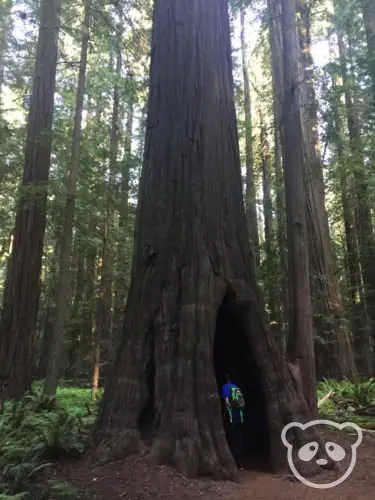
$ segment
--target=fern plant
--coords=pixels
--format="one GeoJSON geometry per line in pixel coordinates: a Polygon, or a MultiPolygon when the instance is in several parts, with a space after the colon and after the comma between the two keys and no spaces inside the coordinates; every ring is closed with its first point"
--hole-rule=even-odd
{"type": "Polygon", "coordinates": [[[46,473],[51,466],[51,461],[57,460],[62,456],[80,456],[84,451],[88,431],[79,415],[70,415],[67,409],[58,407],[54,399],[44,397],[40,392],[28,393],[19,403],[8,408],[4,415],[3,425],[0,429],[0,494],[6,497],[44,500],[76,498],[72,488],[65,483],[53,482],[46,482],[46,473]]]}

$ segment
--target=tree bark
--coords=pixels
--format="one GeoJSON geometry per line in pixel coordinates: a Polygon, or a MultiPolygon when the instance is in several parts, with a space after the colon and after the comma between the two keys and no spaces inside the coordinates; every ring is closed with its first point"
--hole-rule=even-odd
{"type": "Polygon", "coordinates": [[[354,212],[355,205],[354,200],[354,193],[352,173],[348,171],[346,159],[346,153],[343,140],[343,134],[341,92],[336,82],[337,74],[332,76],[332,87],[334,92],[333,99],[333,116],[336,151],[339,168],[341,195],[347,253],[347,259],[348,279],[350,291],[351,311],[350,317],[352,325],[352,329],[356,356],[356,365],[360,374],[369,377],[372,373],[372,366],[371,345],[368,327],[368,321],[361,276],[359,253],[354,212]]]}
{"type": "MultiPolygon", "coordinates": [[[[373,265],[375,258],[375,244],[371,212],[368,179],[368,173],[364,164],[363,147],[359,122],[354,101],[353,90],[353,83],[348,73],[347,66],[347,60],[343,29],[338,20],[338,41],[340,64],[342,74],[349,136],[351,153],[351,164],[353,169],[353,173],[357,215],[356,220],[362,278],[365,290],[366,305],[370,321],[370,331],[372,331],[375,324],[375,269],[373,265]]],[[[335,8],[339,9],[339,4],[336,3],[335,8]]],[[[350,39],[348,45],[350,48],[350,39]]]]}
{"type": "Polygon", "coordinates": [[[375,106],[375,3],[371,0],[362,0],[362,5],[363,17],[366,33],[368,53],[368,60],[369,74],[371,78],[372,84],[373,94],[374,108],[375,106]]]}
{"type": "MultiPolygon", "coordinates": [[[[155,462],[175,465],[186,477],[199,474],[230,477],[235,473],[235,466],[226,443],[217,385],[225,373],[213,367],[221,359],[225,371],[226,350],[212,354],[218,332],[226,323],[222,316],[231,319],[222,333],[229,346],[236,333],[243,343],[237,345],[234,356],[246,355],[241,368],[241,385],[255,412],[260,411],[249,388],[255,381],[250,372],[255,369],[259,376],[258,390],[263,394],[265,415],[262,421],[269,441],[269,459],[275,469],[286,466],[286,454],[280,439],[280,433],[286,421],[308,421],[311,415],[303,399],[297,397],[289,371],[278,350],[265,320],[264,307],[255,278],[244,206],[241,197],[241,175],[234,101],[228,8],[227,0],[156,0],[154,6],[148,123],[136,225],[134,258],[121,345],[106,388],[98,423],[98,452],[101,457],[119,457],[139,450],[144,439],[150,443],[150,456],[155,462]],[[231,324],[234,336],[226,331],[231,324]]],[[[294,433],[295,443],[312,437],[294,433]]]]}
{"type": "MultiPolygon", "coordinates": [[[[301,74],[301,80],[296,83],[301,102],[300,117],[303,142],[300,144],[303,151],[303,165],[306,170],[304,183],[308,232],[310,274],[313,293],[314,327],[324,342],[316,342],[315,348],[320,352],[316,357],[318,374],[328,376],[334,374],[338,376],[346,375],[350,376],[353,372],[353,358],[349,338],[344,319],[340,293],[335,276],[333,256],[328,226],[328,219],[324,207],[324,188],[318,144],[315,95],[312,83],[312,61],[310,49],[311,43],[310,38],[309,11],[301,1],[299,7],[301,15],[299,25],[299,42],[303,50],[301,59],[305,69],[305,75],[301,74]]],[[[281,138],[284,143],[285,117],[282,113],[282,85],[281,81],[283,73],[281,54],[283,47],[280,14],[281,5],[279,0],[269,0],[268,4],[274,92],[276,107],[275,113],[277,121],[281,124],[281,138]]]]}
{"type": "Polygon", "coordinates": [[[288,356],[293,364],[299,363],[301,367],[301,372],[303,392],[312,414],[316,414],[317,397],[315,384],[316,380],[309,275],[309,261],[306,216],[305,208],[306,204],[304,191],[305,159],[302,146],[295,148],[295,144],[302,145],[304,140],[301,117],[302,95],[299,87],[303,78],[302,71],[299,61],[299,48],[295,18],[296,6],[295,0],[288,0],[282,4],[284,94],[283,121],[284,141],[283,148],[288,240],[289,298],[290,304],[289,321],[288,356]]]}
{"type": "Polygon", "coordinates": [[[112,312],[113,276],[114,254],[112,250],[114,206],[113,202],[115,182],[115,177],[117,173],[118,163],[118,152],[121,127],[120,110],[120,98],[119,79],[121,78],[122,62],[121,44],[122,34],[122,29],[119,29],[116,39],[116,80],[114,86],[110,141],[109,168],[109,178],[107,186],[106,203],[106,210],[102,238],[103,244],[102,251],[99,293],[97,308],[97,319],[96,323],[97,331],[97,341],[100,346],[100,355],[104,364],[108,365],[111,360],[114,343],[114,334],[112,312]]]}
{"type": "Polygon", "coordinates": [[[317,106],[313,84],[313,61],[311,51],[310,12],[310,6],[305,0],[299,0],[297,5],[300,16],[298,26],[300,45],[304,70],[304,77],[300,84],[302,99],[301,116],[303,135],[304,164],[306,171],[306,181],[305,185],[310,263],[311,284],[313,309],[313,321],[315,332],[315,353],[317,373],[317,377],[336,378],[353,377],[356,372],[351,342],[343,309],[341,294],[335,275],[336,273],[325,202],[324,181],[320,153],[317,119],[317,106]]]}
{"type": "Polygon", "coordinates": [[[52,130],[59,23],[59,0],[43,0],[41,4],[41,20],[40,24],[27,135],[24,172],[17,210],[12,253],[8,267],[0,325],[0,380],[7,385],[7,397],[20,398],[30,386],[34,363],[36,327],[40,292],[40,277],[46,217],[46,204],[51,152],[52,130]]]}
{"type": "MultiPolygon", "coordinates": [[[[261,149],[262,180],[263,192],[264,231],[265,239],[265,274],[266,294],[272,330],[277,330],[274,328],[277,323],[277,308],[276,303],[277,291],[274,277],[278,270],[274,266],[275,257],[274,246],[274,233],[273,206],[271,194],[270,163],[270,155],[269,146],[266,128],[262,111],[259,110],[261,149]]],[[[280,334],[280,330],[278,330],[277,334],[280,334]]]]}
{"type": "Polygon", "coordinates": [[[246,160],[246,184],[245,201],[251,245],[255,255],[255,262],[258,269],[260,262],[260,250],[258,226],[256,198],[256,189],[253,162],[254,164],[253,145],[252,120],[252,110],[250,84],[249,67],[249,62],[247,54],[247,47],[245,35],[245,11],[243,8],[240,15],[241,23],[241,40],[242,62],[244,86],[245,116],[245,138],[246,160]]]}
{"type": "Polygon", "coordinates": [[[114,352],[118,346],[121,335],[124,316],[126,295],[127,291],[127,270],[124,264],[126,257],[126,247],[128,232],[128,219],[129,187],[131,160],[131,146],[133,130],[133,119],[134,107],[132,102],[130,102],[126,124],[125,131],[124,157],[122,163],[121,186],[121,192],[119,230],[120,233],[118,238],[117,253],[117,273],[115,287],[115,302],[113,320],[114,352]]]}
{"type": "Polygon", "coordinates": [[[68,178],[67,187],[67,193],[64,224],[62,236],[56,302],[56,318],[52,333],[50,357],[47,375],[44,387],[44,392],[49,395],[56,394],[61,368],[62,349],[63,343],[64,327],[68,306],[67,298],[68,294],[70,274],[70,262],[72,250],[75,199],[78,176],[81,136],[81,128],[86,76],[87,57],[89,37],[89,32],[91,13],[91,0],[86,0],[84,7],[85,10],[82,31],[82,40],[77,90],[74,124],[73,130],[71,152],[71,165],[68,178]]]}
{"type": "Polygon", "coordinates": [[[49,295],[46,301],[46,311],[42,329],[43,329],[40,352],[37,368],[36,378],[39,380],[44,380],[47,374],[51,340],[52,330],[56,315],[56,309],[55,300],[56,292],[57,274],[58,270],[57,266],[58,262],[57,261],[60,250],[60,240],[55,238],[54,251],[54,257],[51,261],[51,264],[49,268],[49,283],[47,286],[49,291],[49,295]]]}
{"type": "Polygon", "coordinates": [[[281,146],[282,142],[283,132],[282,122],[283,88],[283,66],[282,43],[281,8],[280,0],[267,0],[267,6],[269,33],[269,38],[271,50],[272,76],[273,100],[274,124],[275,156],[276,198],[278,228],[277,233],[279,256],[279,285],[281,300],[279,308],[279,323],[282,336],[282,344],[283,350],[286,339],[286,334],[287,318],[289,309],[288,290],[288,275],[286,249],[287,245],[285,211],[285,192],[283,174],[283,162],[281,146]]]}
{"type": "Polygon", "coordinates": [[[86,278],[84,264],[84,254],[76,243],[76,256],[77,263],[75,277],[75,288],[71,319],[71,325],[68,337],[69,343],[68,361],[67,366],[68,378],[72,377],[75,381],[79,378],[82,372],[84,331],[83,330],[84,323],[83,310],[85,280],[86,278]]]}
{"type": "MultiPolygon", "coordinates": [[[[85,337],[91,339],[94,324],[95,296],[95,284],[96,268],[97,248],[95,242],[90,241],[86,250],[85,263],[86,270],[85,289],[84,295],[86,307],[84,313],[84,325],[83,329],[85,337]]],[[[88,227],[90,236],[97,234],[96,217],[92,216],[90,219],[88,227]]]]}
{"type": "Polygon", "coordinates": [[[278,265],[278,289],[279,291],[277,301],[278,305],[277,310],[277,320],[279,327],[280,337],[280,344],[283,351],[285,351],[286,341],[286,336],[287,317],[289,308],[288,287],[288,275],[286,250],[287,246],[285,211],[285,195],[281,149],[280,130],[276,126],[277,121],[275,116],[274,121],[274,137],[275,145],[274,156],[275,154],[274,163],[276,200],[277,220],[277,241],[279,257],[278,265]]]}

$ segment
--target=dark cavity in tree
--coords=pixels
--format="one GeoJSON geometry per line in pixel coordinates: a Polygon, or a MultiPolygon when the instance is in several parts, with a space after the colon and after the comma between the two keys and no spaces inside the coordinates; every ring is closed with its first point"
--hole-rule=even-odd
{"type": "Polygon", "coordinates": [[[238,306],[227,294],[224,298],[217,315],[216,326],[216,331],[213,348],[213,357],[214,369],[219,393],[225,381],[226,374],[230,373],[233,382],[237,384],[243,393],[246,403],[246,408],[244,412],[244,442],[245,464],[249,468],[270,470],[270,439],[265,396],[262,386],[261,374],[246,334],[246,328],[243,321],[243,314],[238,306]]]}

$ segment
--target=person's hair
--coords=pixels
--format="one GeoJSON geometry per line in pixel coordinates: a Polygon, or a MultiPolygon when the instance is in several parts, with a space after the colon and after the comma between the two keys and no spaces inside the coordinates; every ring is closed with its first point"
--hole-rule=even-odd
{"type": "Polygon", "coordinates": [[[227,373],[225,377],[226,382],[230,382],[231,381],[231,377],[230,373],[227,373]]]}

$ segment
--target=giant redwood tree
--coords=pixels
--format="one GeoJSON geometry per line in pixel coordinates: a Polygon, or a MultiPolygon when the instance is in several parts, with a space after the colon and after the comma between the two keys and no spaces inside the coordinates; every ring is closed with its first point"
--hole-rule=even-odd
{"type": "MultiPolygon", "coordinates": [[[[250,459],[253,452],[259,461],[263,456],[274,469],[286,466],[286,451],[281,442],[280,433],[286,422],[310,420],[310,412],[275,344],[265,319],[264,306],[255,280],[244,206],[241,194],[241,175],[233,91],[232,68],[227,0],[155,0],[154,7],[149,108],[144,161],[140,185],[132,275],[120,348],[107,384],[98,423],[97,438],[101,457],[120,457],[139,450],[143,442],[148,444],[151,458],[156,462],[173,464],[188,477],[197,474],[231,476],[236,470],[224,434],[218,389],[228,369],[242,388],[249,408],[245,416],[245,447],[250,459]]],[[[290,439],[312,439],[296,433],[290,439]]]]}

